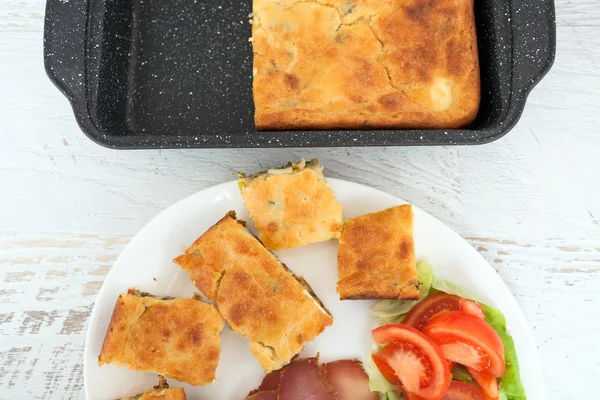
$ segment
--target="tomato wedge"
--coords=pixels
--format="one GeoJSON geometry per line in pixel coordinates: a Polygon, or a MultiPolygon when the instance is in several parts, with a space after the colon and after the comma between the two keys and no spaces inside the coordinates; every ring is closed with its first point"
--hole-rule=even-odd
{"type": "Polygon", "coordinates": [[[432,340],[421,332],[410,326],[402,324],[388,324],[377,328],[371,332],[375,341],[386,346],[372,356],[381,373],[392,383],[397,382],[407,394],[407,398],[413,399],[424,398],[430,400],[441,400],[450,384],[451,378],[447,362],[438,345],[432,340]],[[391,373],[395,375],[395,379],[388,378],[391,373]]]}
{"type": "Polygon", "coordinates": [[[449,311],[437,315],[430,319],[423,331],[429,337],[439,345],[446,359],[459,363],[474,370],[491,373],[497,377],[503,377],[505,368],[504,345],[496,331],[484,320],[461,311],[449,311]]]}
{"type": "Polygon", "coordinates": [[[467,368],[469,373],[475,382],[482,390],[488,398],[493,399],[497,399],[499,396],[499,387],[498,382],[496,378],[493,374],[489,373],[483,372],[478,371],[471,368],[467,368]]]}
{"type": "Polygon", "coordinates": [[[448,365],[449,369],[450,372],[452,373],[454,371],[456,364],[455,362],[449,361],[447,360],[448,365]]]}
{"type": "Polygon", "coordinates": [[[458,296],[441,292],[439,292],[418,303],[412,308],[404,318],[403,323],[414,327],[421,330],[425,327],[430,318],[443,312],[450,311],[463,311],[483,319],[484,315],[483,310],[480,305],[475,302],[468,300],[458,296]]]}
{"type": "Polygon", "coordinates": [[[484,394],[480,389],[473,385],[463,382],[456,381],[452,381],[450,385],[448,390],[442,400],[486,400],[484,394]]]}
{"type": "Polygon", "coordinates": [[[429,400],[427,399],[414,394],[408,392],[402,388],[401,387],[402,393],[403,395],[406,400],[429,400]]]}
{"type": "Polygon", "coordinates": [[[460,310],[484,320],[485,320],[485,315],[482,307],[476,302],[462,298],[461,299],[461,305],[460,310]]]}
{"type": "Polygon", "coordinates": [[[377,352],[372,354],[372,358],[375,364],[380,372],[386,380],[395,385],[400,385],[400,381],[396,375],[394,371],[389,365],[386,360],[383,356],[381,352],[377,352]]]}

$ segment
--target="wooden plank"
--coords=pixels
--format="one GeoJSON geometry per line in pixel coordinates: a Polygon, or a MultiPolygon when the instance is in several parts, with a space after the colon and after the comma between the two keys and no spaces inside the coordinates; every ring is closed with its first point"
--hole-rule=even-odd
{"type": "Polygon", "coordinates": [[[83,388],[83,351],[84,337],[79,338],[65,336],[61,337],[3,337],[0,343],[0,399],[84,399],[83,388]]]}
{"type": "Polygon", "coordinates": [[[595,393],[593,385],[600,373],[600,367],[592,361],[600,352],[600,348],[596,341],[597,333],[600,329],[598,289],[600,285],[600,249],[598,240],[545,239],[540,243],[515,242],[511,239],[472,238],[468,239],[494,267],[516,297],[528,320],[535,336],[544,370],[546,399],[571,399],[577,393],[585,394],[595,393]],[[577,389],[572,383],[577,381],[577,389]]]}
{"type": "Polygon", "coordinates": [[[50,234],[0,234],[0,399],[34,398],[47,399],[68,399],[83,398],[83,353],[87,323],[98,291],[112,264],[130,238],[122,236],[100,236],[93,234],[72,235],[50,234]]]}
{"type": "Polygon", "coordinates": [[[596,0],[555,0],[555,4],[557,19],[557,24],[563,26],[600,26],[600,14],[598,11],[598,4],[596,0]]]}

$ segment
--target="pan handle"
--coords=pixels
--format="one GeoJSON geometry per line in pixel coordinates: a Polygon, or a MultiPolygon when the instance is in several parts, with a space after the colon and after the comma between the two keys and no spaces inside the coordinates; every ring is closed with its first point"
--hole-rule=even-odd
{"type": "Polygon", "coordinates": [[[514,87],[520,91],[519,95],[526,95],[547,73],[554,62],[556,49],[556,25],[554,0],[512,0],[513,41],[514,87]]]}
{"type": "Polygon", "coordinates": [[[44,27],[44,63],[46,72],[50,79],[63,93],[70,101],[77,114],[83,110],[76,110],[76,106],[85,104],[85,54],[88,7],[88,0],[47,0],[44,27]]]}

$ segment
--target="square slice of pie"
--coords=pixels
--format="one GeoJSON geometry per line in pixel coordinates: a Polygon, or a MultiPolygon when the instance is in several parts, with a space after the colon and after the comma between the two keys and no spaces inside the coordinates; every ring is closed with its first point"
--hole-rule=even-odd
{"type": "Polygon", "coordinates": [[[154,372],[179,381],[199,386],[214,381],[220,354],[220,333],[224,326],[224,320],[214,306],[195,299],[162,297],[154,296],[131,288],[127,294],[120,295],[116,302],[98,361],[98,365],[113,364],[139,371],[154,372]]]}
{"type": "Polygon", "coordinates": [[[418,299],[419,293],[413,234],[413,218],[412,207],[407,204],[380,211],[363,215],[345,221],[343,226],[338,249],[338,277],[337,290],[342,300],[349,299],[418,299]]]}
{"type": "Polygon", "coordinates": [[[252,175],[238,174],[238,184],[247,209],[259,232],[260,239],[268,249],[277,250],[296,247],[339,237],[343,216],[341,207],[327,183],[323,174],[323,168],[316,159],[307,162],[303,159],[298,163],[288,163],[284,168],[275,168],[252,175]]]}

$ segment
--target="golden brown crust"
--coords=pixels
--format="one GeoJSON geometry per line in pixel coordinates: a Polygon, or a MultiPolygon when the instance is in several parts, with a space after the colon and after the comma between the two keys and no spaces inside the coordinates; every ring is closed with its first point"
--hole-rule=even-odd
{"type": "Polygon", "coordinates": [[[251,237],[250,233],[240,227],[239,232],[237,228],[240,223],[236,219],[235,211],[232,211],[210,228],[187,249],[185,253],[174,259],[174,262],[179,265],[188,272],[195,286],[210,300],[215,300],[219,282],[226,268],[231,256],[227,247],[222,246],[222,243],[227,242],[231,233],[246,234],[251,237]],[[210,255],[204,258],[203,254],[210,255]]]}
{"type": "Polygon", "coordinates": [[[154,389],[150,391],[143,394],[138,400],[187,400],[185,392],[183,388],[179,387],[180,388],[162,389],[154,389]]]}
{"type": "Polygon", "coordinates": [[[178,264],[188,271],[197,287],[209,298],[214,300],[220,312],[235,331],[250,339],[250,349],[263,367],[268,372],[286,365],[305,345],[333,323],[333,319],[304,289],[302,285],[284,267],[235,217],[235,213],[230,213],[205,233],[188,248],[185,254],[175,259],[178,264]],[[213,281],[208,282],[206,277],[213,277],[213,281]]]}
{"type": "Polygon", "coordinates": [[[478,112],[480,97],[479,67],[474,19],[473,0],[253,0],[253,22],[255,122],[258,130],[355,128],[456,128],[470,123],[478,112]]]}
{"type": "Polygon", "coordinates": [[[149,391],[134,397],[129,397],[123,398],[120,400],[187,400],[185,392],[183,388],[170,388],[163,376],[159,375],[159,384],[149,391]]]}
{"type": "Polygon", "coordinates": [[[249,177],[240,174],[241,191],[247,209],[259,232],[260,239],[268,249],[276,250],[296,247],[312,243],[324,241],[339,237],[339,232],[343,219],[341,206],[337,201],[332,191],[327,184],[322,172],[323,168],[316,159],[309,162],[304,167],[304,160],[297,164],[291,164],[286,168],[278,171],[290,171],[279,174],[271,174],[267,172],[249,177]]]}
{"type": "Polygon", "coordinates": [[[413,235],[413,216],[411,206],[407,204],[390,208],[376,213],[367,214],[345,221],[342,231],[338,251],[338,277],[337,290],[342,300],[349,299],[417,299],[419,295],[413,235]]]}
{"type": "Polygon", "coordinates": [[[124,397],[120,400],[187,400],[185,394],[185,390],[182,388],[173,388],[169,389],[169,385],[166,380],[164,376],[160,375],[158,376],[159,382],[153,389],[146,392],[133,397],[124,397]]]}
{"type": "Polygon", "coordinates": [[[123,398],[120,400],[187,400],[185,392],[183,388],[172,388],[170,389],[154,389],[135,397],[129,397],[123,398]]]}
{"type": "Polygon", "coordinates": [[[146,297],[133,289],[128,294],[120,295],[116,303],[98,361],[99,365],[111,363],[134,370],[155,372],[174,379],[194,385],[203,385],[214,380],[220,353],[220,333],[224,326],[224,321],[214,306],[196,300],[183,298],[168,300],[146,297]]]}

